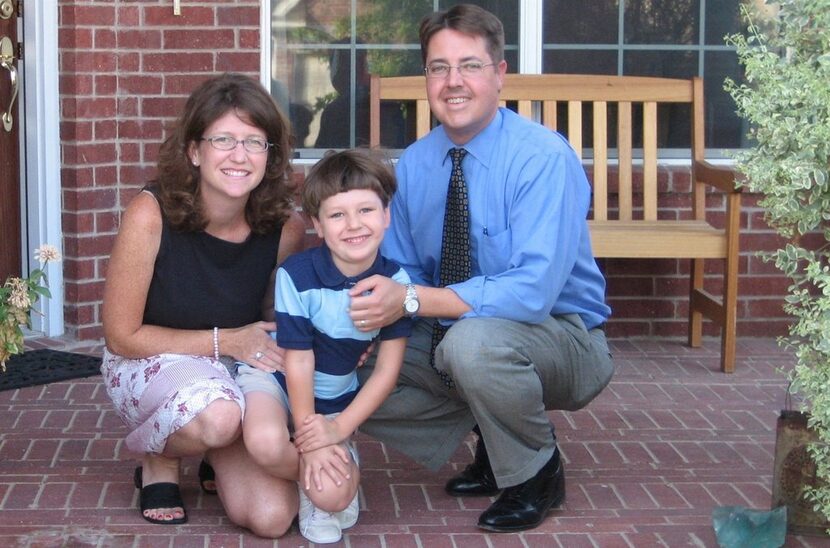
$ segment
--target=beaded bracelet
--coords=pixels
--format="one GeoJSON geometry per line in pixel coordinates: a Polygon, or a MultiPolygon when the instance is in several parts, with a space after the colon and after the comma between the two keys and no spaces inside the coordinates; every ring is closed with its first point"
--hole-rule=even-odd
{"type": "Polygon", "coordinates": [[[220,356],[219,351],[219,341],[218,332],[219,328],[214,326],[213,331],[213,354],[215,360],[219,360],[220,356]]]}

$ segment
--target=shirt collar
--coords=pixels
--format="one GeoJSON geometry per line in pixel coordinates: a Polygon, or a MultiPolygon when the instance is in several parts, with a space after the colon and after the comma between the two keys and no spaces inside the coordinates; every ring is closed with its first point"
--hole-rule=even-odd
{"type": "Polygon", "coordinates": [[[454,148],[463,148],[479,162],[485,167],[489,167],[490,158],[495,149],[495,144],[499,134],[499,130],[503,122],[503,115],[502,108],[499,108],[496,113],[493,119],[485,128],[465,144],[461,146],[455,145],[443,131],[443,143],[439,146],[439,151],[442,155],[443,161],[451,162],[449,155],[449,151],[454,148]]]}
{"type": "Polygon", "coordinates": [[[381,254],[378,252],[374,261],[370,268],[355,277],[349,277],[345,275],[338,269],[333,260],[330,249],[323,242],[319,247],[315,249],[312,255],[312,264],[315,272],[325,287],[333,289],[340,289],[346,287],[351,287],[361,280],[381,271],[381,254]]]}

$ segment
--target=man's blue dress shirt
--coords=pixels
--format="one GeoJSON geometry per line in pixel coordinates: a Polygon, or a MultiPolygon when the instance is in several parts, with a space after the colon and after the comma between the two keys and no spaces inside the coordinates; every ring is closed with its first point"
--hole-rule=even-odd
{"type": "MultiPolygon", "coordinates": [[[[578,313],[589,329],[604,323],[611,312],[604,299],[605,281],[592,254],[586,217],[590,203],[591,189],[580,161],[568,143],[561,135],[501,107],[488,127],[463,146],[468,152],[462,165],[469,192],[472,263],[472,279],[449,287],[472,308],[463,317],[495,317],[537,324],[550,315],[578,313]]],[[[447,153],[455,146],[439,125],[427,135],[406,149],[396,166],[398,189],[391,205],[391,225],[382,244],[382,253],[405,268],[416,284],[438,287],[443,220],[452,161],[447,153]]]]}

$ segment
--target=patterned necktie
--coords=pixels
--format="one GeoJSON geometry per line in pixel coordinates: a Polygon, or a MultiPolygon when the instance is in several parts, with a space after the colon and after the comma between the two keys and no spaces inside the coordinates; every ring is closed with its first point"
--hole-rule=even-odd
{"type": "MultiPolygon", "coordinates": [[[[467,153],[466,149],[454,148],[449,153],[452,159],[452,170],[448,190],[443,229],[439,279],[441,287],[468,280],[471,276],[470,242],[468,192],[461,164],[462,160],[467,153]]],[[[436,320],[433,328],[430,364],[435,370],[434,356],[435,350],[448,329],[436,320]]],[[[448,373],[435,369],[448,388],[452,388],[454,384],[448,373]]]]}

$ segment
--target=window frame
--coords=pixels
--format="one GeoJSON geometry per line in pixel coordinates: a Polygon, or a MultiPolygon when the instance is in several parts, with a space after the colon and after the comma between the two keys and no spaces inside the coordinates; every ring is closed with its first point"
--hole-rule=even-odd
{"type": "MultiPolygon", "coordinates": [[[[726,52],[735,51],[735,47],[724,45],[706,44],[706,12],[707,2],[714,2],[719,0],[699,0],[699,25],[697,42],[690,44],[628,44],[624,43],[625,0],[620,0],[618,6],[618,36],[616,44],[544,44],[543,32],[544,20],[544,0],[519,0],[518,59],[518,72],[524,74],[541,74],[545,51],[568,50],[617,51],[617,75],[623,74],[625,52],[636,51],[697,51],[697,76],[703,77],[705,70],[705,54],[709,52],[726,52]]],[[[264,3],[261,12],[261,33],[260,80],[265,88],[270,90],[272,42],[270,0],[264,3]]],[[[657,153],[662,160],[689,160],[689,149],[660,148],[657,153]]],[[[326,150],[311,147],[298,148],[296,158],[317,161],[326,150]]],[[[725,160],[730,158],[729,151],[735,149],[713,148],[706,148],[707,158],[725,160]]],[[[357,0],[352,0],[350,9],[355,10],[357,0]]],[[[412,49],[413,46],[398,46],[398,49],[412,49]]],[[[433,0],[435,10],[438,6],[438,0],[433,0]]],[[[351,48],[353,59],[355,48],[351,48]]],[[[590,156],[590,149],[585,154],[590,156]]],[[[303,0],[292,0],[296,3],[303,0]]],[[[354,111],[350,116],[354,119],[354,111]]]]}

